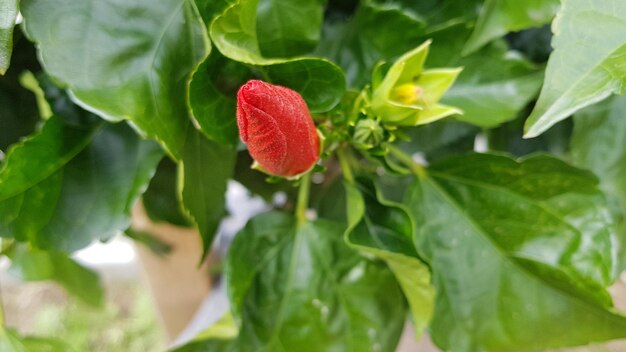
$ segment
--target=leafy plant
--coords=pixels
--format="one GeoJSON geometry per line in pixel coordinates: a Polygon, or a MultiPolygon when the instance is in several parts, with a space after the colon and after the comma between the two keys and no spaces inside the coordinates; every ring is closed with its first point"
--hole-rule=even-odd
{"type": "MultiPolygon", "coordinates": [[[[178,351],[394,351],[408,316],[418,336],[427,331],[437,346],[446,351],[535,351],[626,338],[626,315],[615,310],[608,289],[626,266],[625,241],[626,184],[624,180],[626,98],[622,96],[626,80],[626,4],[621,0],[462,1],[458,0],[284,0],[106,0],[0,0],[0,146],[5,152],[0,171],[0,233],[3,254],[12,260],[12,271],[26,280],[54,279],[89,304],[103,304],[97,276],[71,260],[68,253],[124,230],[137,241],[150,242],[129,227],[130,210],[140,196],[152,220],[197,227],[207,255],[223,215],[226,187],[232,178],[268,201],[281,191],[288,199],[270,212],[251,219],[232,244],[224,267],[231,309],[219,322],[178,351]],[[13,30],[19,9],[23,19],[21,30],[13,30]]],[[[0,345],[12,351],[26,350],[37,341],[39,350],[54,350],[56,341],[33,340],[4,327],[0,332],[0,345]]]]}

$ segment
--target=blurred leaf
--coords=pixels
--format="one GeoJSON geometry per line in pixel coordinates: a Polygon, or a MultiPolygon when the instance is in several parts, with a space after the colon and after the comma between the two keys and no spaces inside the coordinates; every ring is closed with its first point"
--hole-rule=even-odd
{"type": "Polygon", "coordinates": [[[24,281],[33,281],[52,280],[63,286],[70,294],[74,295],[82,301],[92,306],[101,307],[104,302],[104,292],[98,274],[89,269],[85,268],[63,253],[54,251],[44,251],[36,249],[29,249],[24,245],[17,245],[10,251],[8,255],[11,260],[11,266],[9,269],[9,273],[24,281]]]}
{"type": "MultiPolygon", "coordinates": [[[[249,222],[245,229],[236,236],[228,255],[226,268],[231,308],[237,321],[241,323],[239,335],[233,340],[209,340],[195,345],[195,350],[226,351],[300,351],[304,352],[335,351],[365,351],[373,348],[378,351],[394,351],[404,324],[404,302],[400,291],[390,272],[384,267],[365,260],[346,246],[341,237],[342,228],[336,224],[321,220],[297,226],[294,219],[286,214],[274,212],[256,217],[249,222]]],[[[194,351],[184,348],[179,351],[194,351]]]]}
{"type": "Polygon", "coordinates": [[[357,250],[374,256],[385,261],[394,274],[404,293],[409,303],[413,319],[412,320],[418,338],[426,329],[433,313],[435,292],[430,282],[431,276],[428,267],[418,258],[412,241],[413,233],[413,224],[405,209],[396,204],[383,200],[371,181],[362,179],[355,184],[346,183],[346,204],[349,224],[345,234],[346,242],[357,250]]]}
{"type": "Polygon", "coordinates": [[[318,58],[302,57],[288,59],[280,58],[267,58],[261,54],[257,32],[257,5],[259,0],[240,0],[232,6],[228,8],[219,16],[214,19],[210,27],[211,36],[215,45],[223,55],[235,61],[256,66],[264,75],[264,79],[276,84],[285,86],[300,92],[312,112],[324,112],[329,110],[339,103],[345,89],[345,78],[341,69],[330,61],[318,58]]]}
{"type": "Polygon", "coordinates": [[[143,204],[147,214],[151,220],[156,222],[163,221],[180,226],[191,226],[190,222],[184,214],[180,203],[178,197],[177,165],[166,157],[161,160],[158,166],[155,174],[150,181],[148,187],[142,196],[143,204]]]}
{"type": "Polygon", "coordinates": [[[540,28],[533,28],[510,34],[505,37],[511,49],[518,51],[535,63],[546,63],[552,50],[550,43],[552,38],[552,33],[549,25],[545,25],[540,28]]]}
{"type": "Polygon", "coordinates": [[[233,179],[241,184],[251,192],[261,197],[267,202],[271,202],[275,193],[282,191],[285,192],[295,191],[295,189],[291,183],[283,179],[276,182],[267,182],[268,176],[264,173],[252,168],[254,160],[250,156],[247,150],[237,152],[237,157],[233,179]]]}
{"type": "Polygon", "coordinates": [[[597,188],[597,179],[589,172],[574,168],[555,158],[539,155],[518,162],[503,156],[473,154],[449,159],[430,167],[427,176],[417,178],[406,198],[406,203],[416,225],[414,241],[420,255],[430,265],[437,294],[431,331],[434,342],[443,350],[464,351],[486,350],[495,351],[530,351],[584,344],[626,336],[626,317],[614,313],[606,288],[618,275],[614,247],[616,243],[615,229],[602,194],[597,188]]]}
{"type": "Polygon", "coordinates": [[[128,237],[139,243],[144,245],[154,254],[158,256],[162,257],[170,253],[172,249],[171,245],[155,236],[150,234],[146,232],[139,231],[129,228],[123,233],[128,237]]]}
{"type": "MultiPolygon", "coordinates": [[[[456,121],[453,119],[446,119],[429,124],[409,129],[407,132],[411,139],[410,141],[400,141],[399,146],[405,151],[411,154],[417,152],[430,153],[451,145],[467,136],[473,138],[480,130],[472,125],[465,123],[456,121]]],[[[473,150],[473,142],[472,145],[469,151],[473,150]]]]}
{"type": "Polygon", "coordinates": [[[76,127],[65,124],[59,117],[54,116],[46,122],[41,131],[10,150],[0,172],[0,237],[13,237],[22,241],[27,240],[37,247],[71,251],[84,247],[95,239],[105,240],[128,226],[130,210],[138,196],[143,192],[163,154],[156,144],[139,139],[131,128],[123,124],[112,125],[101,123],[84,127],[76,127]]]}
{"type": "Polygon", "coordinates": [[[257,35],[260,52],[265,57],[291,57],[305,54],[314,49],[320,38],[320,31],[323,19],[324,6],[327,0],[291,0],[287,1],[273,0],[258,0],[257,11],[257,35]]]}
{"type": "Polygon", "coordinates": [[[626,14],[626,2],[619,0],[598,0],[591,2],[584,0],[563,0],[561,8],[552,26],[554,34],[552,45],[555,49],[548,62],[544,84],[538,101],[525,126],[525,138],[536,137],[556,123],[568,117],[579,109],[601,101],[614,93],[622,94],[626,85],[626,66],[623,61],[626,56],[626,14]]]}
{"type": "Polygon", "coordinates": [[[206,30],[192,0],[131,0],[124,2],[116,2],[93,0],[64,0],[52,2],[44,0],[22,0],[21,8],[27,33],[38,45],[41,60],[48,73],[56,79],[67,84],[75,100],[88,109],[106,119],[113,121],[128,119],[144,134],[159,141],[172,156],[179,158],[184,145],[186,132],[190,125],[186,102],[186,86],[190,72],[207,56],[209,45],[206,30]],[[64,19],[64,25],[57,25],[60,18],[64,19]]]}
{"type": "Polygon", "coordinates": [[[490,128],[515,118],[518,112],[534,99],[541,85],[541,68],[534,65],[520,56],[508,50],[504,42],[496,42],[467,57],[461,58],[460,52],[469,32],[466,27],[460,25],[451,27],[434,35],[427,66],[431,67],[450,66],[460,66],[465,67],[455,83],[442,99],[442,103],[453,106],[463,110],[463,115],[455,116],[457,120],[470,123],[485,128],[490,128]]]}
{"type": "Polygon", "coordinates": [[[236,93],[238,89],[252,75],[247,67],[222,56],[219,52],[214,51],[198,68],[194,73],[190,85],[190,91],[189,104],[194,118],[197,122],[202,132],[210,139],[224,145],[235,147],[239,141],[236,117],[236,93]]]}
{"type": "MultiPolygon", "coordinates": [[[[626,96],[612,97],[596,105],[591,106],[577,112],[574,118],[574,129],[571,141],[571,156],[574,163],[579,166],[592,170],[600,178],[602,187],[609,199],[613,201],[616,217],[624,227],[626,208],[626,118],[626,96]]],[[[622,258],[626,255],[626,243],[624,236],[620,236],[622,245],[620,249],[622,258]]],[[[553,131],[554,128],[539,136],[541,137],[553,131]]]]}
{"type": "Polygon", "coordinates": [[[518,1],[496,0],[486,0],[483,6],[471,36],[466,43],[463,49],[463,55],[471,54],[489,42],[502,36],[510,32],[517,31],[533,27],[539,27],[551,21],[557,12],[559,5],[559,0],[532,0],[518,1]]]}
{"type": "Polygon", "coordinates": [[[73,349],[61,342],[50,338],[30,337],[25,337],[19,336],[13,329],[4,329],[0,327],[0,351],[7,352],[72,352],[73,349]]]}
{"type": "Polygon", "coordinates": [[[13,48],[13,30],[19,10],[19,0],[0,0],[0,75],[4,75],[8,68],[11,60],[11,56],[13,48]]]}
{"type": "Polygon", "coordinates": [[[182,155],[182,159],[179,164],[179,196],[186,214],[196,225],[202,238],[203,246],[203,258],[207,256],[219,224],[225,213],[225,196],[228,180],[233,174],[236,154],[235,150],[222,146],[205,138],[200,132],[194,129],[190,129],[182,155]]]}
{"type": "Polygon", "coordinates": [[[31,91],[35,96],[38,110],[41,118],[45,120],[51,117],[53,113],[49,104],[46,100],[45,94],[39,83],[33,73],[29,71],[24,71],[19,78],[20,84],[25,88],[31,91]]]}
{"type": "Polygon", "coordinates": [[[424,35],[425,24],[423,20],[395,6],[377,4],[372,1],[361,1],[354,16],[346,20],[327,21],[323,28],[323,38],[316,50],[316,54],[329,58],[340,65],[345,72],[349,87],[356,88],[361,88],[370,81],[372,68],[379,60],[390,60],[420,45],[424,41],[420,36],[424,35]]]}

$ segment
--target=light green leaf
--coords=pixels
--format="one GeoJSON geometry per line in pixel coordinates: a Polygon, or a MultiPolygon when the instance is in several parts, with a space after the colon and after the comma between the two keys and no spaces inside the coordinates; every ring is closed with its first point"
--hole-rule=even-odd
{"type": "Polygon", "coordinates": [[[292,0],[288,1],[272,0],[258,0],[256,24],[258,42],[260,51],[264,57],[291,57],[305,54],[314,49],[320,38],[321,26],[323,19],[325,0],[292,0]]]}
{"type": "Polygon", "coordinates": [[[416,47],[423,42],[425,22],[416,16],[395,6],[382,5],[369,1],[360,1],[357,10],[353,17],[346,21],[340,20],[327,20],[323,27],[323,38],[314,53],[328,58],[339,64],[345,72],[349,87],[361,89],[370,81],[371,72],[376,63],[382,60],[390,60],[416,47]]]}
{"type": "Polygon", "coordinates": [[[539,155],[518,162],[503,156],[475,154],[448,159],[429,168],[429,176],[417,178],[405,201],[416,224],[415,243],[420,254],[431,267],[437,295],[431,331],[433,339],[442,349],[456,351],[529,351],[583,344],[626,336],[626,318],[612,310],[610,297],[605,289],[617,276],[616,241],[615,230],[603,196],[597,189],[597,181],[591,173],[572,167],[555,158],[539,155]]]}
{"type": "Polygon", "coordinates": [[[44,338],[28,336],[26,337],[21,336],[12,329],[7,329],[1,326],[0,327],[0,351],[7,352],[72,352],[73,350],[63,342],[49,338],[44,338]]]}
{"type": "Polygon", "coordinates": [[[375,188],[371,181],[360,180],[356,185],[345,183],[346,191],[348,219],[349,223],[345,235],[346,242],[357,250],[381,259],[386,262],[398,281],[409,303],[417,336],[421,335],[427,327],[433,312],[435,291],[430,282],[431,276],[428,267],[417,257],[412,241],[413,231],[411,219],[405,210],[398,205],[385,201],[375,188]]]}
{"type": "Polygon", "coordinates": [[[114,1],[86,0],[63,0],[52,2],[44,0],[23,0],[21,8],[27,33],[38,45],[41,60],[47,72],[69,88],[77,102],[89,110],[111,121],[130,120],[142,133],[159,141],[171,155],[178,159],[184,144],[187,130],[190,126],[186,102],[186,87],[190,72],[208,55],[209,45],[206,29],[192,0],[170,0],[154,1],[144,0],[114,1]],[[59,19],[63,19],[63,25],[59,25],[59,19]]]}
{"type": "Polygon", "coordinates": [[[626,85],[626,25],[626,2],[619,0],[563,0],[561,8],[552,26],[554,34],[552,44],[554,50],[549,59],[543,87],[535,108],[525,123],[525,138],[536,137],[556,123],[568,117],[580,109],[603,100],[612,94],[622,94],[626,85]]]}
{"type": "Polygon", "coordinates": [[[494,43],[467,57],[461,57],[460,52],[469,33],[465,26],[457,25],[435,34],[427,64],[431,67],[442,66],[462,66],[463,70],[452,87],[446,93],[440,102],[457,107],[464,113],[455,117],[459,121],[467,122],[485,128],[492,128],[504,122],[514,119],[520,111],[535,98],[540,88],[542,77],[542,70],[514,52],[508,50],[506,43],[499,41],[494,43]]]}
{"type": "Polygon", "coordinates": [[[235,163],[236,151],[206,139],[199,131],[192,129],[187,136],[185,147],[182,154],[182,159],[179,164],[179,197],[185,211],[190,219],[196,224],[203,241],[203,257],[207,255],[221,219],[225,214],[225,194],[228,180],[233,174],[235,163]]]}
{"type": "Polygon", "coordinates": [[[257,5],[259,0],[240,0],[214,19],[210,27],[211,36],[215,45],[223,55],[235,61],[257,66],[265,74],[264,78],[272,83],[282,85],[298,91],[303,97],[312,112],[321,112],[328,111],[338,104],[345,90],[345,78],[341,69],[333,63],[323,59],[307,57],[302,57],[286,59],[282,58],[266,58],[261,52],[257,35],[257,5]]]}
{"type": "Polygon", "coordinates": [[[0,0],[0,75],[4,75],[9,67],[13,46],[13,30],[19,10],[19,0],[0,0]]]}
{"type": "Polygon", "coordinates": [[[0,174],[0,236],[16,238],[23,241],[27,240],[37,247],[71,251],[84,247],[95,239],[105,240],[128,226],[130,211],[135,201],[145,188],[163,154],[156,144],[139,139],[131,128],[123,124],[110,125],[99,122],[88,127],[75,127],[65,123],[57,116],[52,116],[39,133],[10,149],[0,174]]]}
{"type": "Polygon", "coordinates": [[[383,352],[394,352],[404,324],[404,302],[399,288],[392,275],[387,268],[366,260],[348,248],[342,240],[342,226],[322,220],[297,226],[295,220],[289,215],[275,212],[255,217],[236,237],[229,252],[226,265],[226,271],[231,307],[236,321],[240,322],[240,333],[235,340],[210,340],[194,344],[193,348],[184,348],[180,351],[288,351],[311,352],[330,351],[368,351],[372,349],[383,352]]]}
{"type": "Polygon", "coordinates": [[[471,54],[489,42],[502,36],[510,32],[517,31],[533,27],[539,27],[551,21],[558,10],[559,4],[559,0],[531,0],[519,1],[497,0],[486,0],[483,6],[471,36],[466,43],[463,49],[463,55],[471,54]]]}
{"type": "Polygon", "coordinates": [[[23,245],[18,245],[10,251],[8,255],[11,260],[11,266],[8,271],[9,273],[22,280],[27,281],[33,281],[52,280],[60,284],[70,293],[89,305],[101,307],[104,302],[104,291],[98,275],[94,272],[82,266],[63,253],[52,251],[44,251],[36,249],[29,249],[23,245]]]}

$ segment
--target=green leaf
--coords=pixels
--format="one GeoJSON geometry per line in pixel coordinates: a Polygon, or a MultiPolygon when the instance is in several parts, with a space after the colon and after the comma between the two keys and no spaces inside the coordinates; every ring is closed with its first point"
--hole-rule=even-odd
{"type": "Polygon", "coordinates": [[[578,110],[602,100],[614,93],[622,94],[626,85],[626,66],[624,62],[626,55],[626,16],[626,2],[619,0],[598,0],[591,2],[583,0],[563,0],[561,8],[552,26],[554,34],[552,44],[554,50],[549,59],[543,87],[538,101],[525,126],[525,138],[536,137],[556,123],[568,117],[578,110]]]}
{"type": "MultiPolygon", "coordinates": [[[[571,156],[574,163],[579,166],[592,170],[599,176],[603,190],[609,199],[613,201],[615,215],[620,221],[621,226],[624,226],[624,214],[626,214],[626,119],[626,96],[612,97],[599,104],[591,106],[577,112],[574,116],[574,128],[571,140],[571,156]]],[[[624,240],[621,236],[622,245],[620,251],[625,252],[624,240]]]]}
{"type": "Polygon", "coordinates": [[[32,337],[32,336],[23,337],[19,335],[12,329],[6,329],[0,326],[0,350],[4,352],[69,352],[74,351],[69,346],[57,340],[49,338],[32,337]]]}
{"type": "Polygon", "coordinates": [[[27,33],[38,45],[41,60],[47,72],[57,80],[66,84],[76,101],[89,110],[111,121],[128,119],[144,134],[159,141],[172,156],[179,158],[185,141],[186,131],[190,127],[186,101],[186,86],[190,73],[207,56],[209,45],[206,29],[192,0],[164,0],[155,2],[146,0],[131,0],[124,2],[113,2],[94,0],[63,0],[52,3],[44,0],[23,0],[21,8],[27,33]],[[73,15],[60,26],[58,18],[67,18],[68,13],[73,15]]]}
{"type": "Polygon", "coordinates": [[[185,146],[179,166],[179,196],[184,210],[190,219],[196,224],[203,241],[203,258],[207,255],[221,219],[225,214],[225,195],[228,179],[232,176],[235,164],[236,151],[206,139],[200,132],[194,129],[189,132],[185,146]]]}
{"type": "Polygon", "coordinates": [[[345,183],[349,226],[344,235],[347,243],[357,250],[384,260],[394,274],[402,289],[409,303],[417,336],[421,335],[427,327],[433,313],[435,292],[430,282],[431,276],[428,268],[417,256],[412,242],[413,232],[413,225],[410,218],[405,209],[391,202],[385,201],[371,182],[366,180],[360,180],[356,185],[345,183]]]}
{"type": "Polygon", "coordinates": [[[86,127],[67,125],[58,116],[53,116],[46,123],[40,132],[10,150],[0,172],[0,236],[28,240],[37,247],[71,251],[84,247],[95,239],[105,240],[128,226],[131,207],[145,188],[158,162],[162,157],[162,153],[156,144],[139,139],[131,128],[123,124],[112,125],[100,123],[86,127]]]}
{"type": "Polygon", "coordinates": [[[476,51],[487,43],[504,35],[510,32],[517,31],[533,27],[539,27],[551,21],[558,10],[559,4],[559,0],[533,0],[517,1],[495,0],[486,0],[481,11],[471,36],[466,43],[463,49],[463,55],[467,55],[476,51]]]}
{"type": "Polygon", "coordinates": [[[11,60],[11,56],[13,48],[13,30],[19,10],[19,0],[0,0],[0,75],[4,75],[8,68],[11,60]]]}
{"type": "Polygon", "coordinates": [[[187,227],[191,225],[189,220],[183,212],[178,197],[178,178],[177,165],[168,158],[163,158],[159,164],[154,175],[142,197],[143,204],[147,214],[152,221],[157,222],[167,222],[175,225],[187,227]]]}
{"type": "Polygon", "coordinates": [[[36,249],[29,249],[23,245],[18,245],[11,250],[8,255],[11,260],[10,274],[24,281],[33,281],[52,280],[63,286],[70,294],[74,295],[82,301],[92,306],[101,307],[104,302],[104,291],[98,275],[94,272],[78,264],[64,253],[53,251],[44,251],[36,249]]]}
{"type": "Polygon", "coordinates": [[[416,16],[395,6],[380,5],[370,1],[361,1],[355,15],[347,21],[327,21],[323,28],[323,39],[316,49],[316,54],[329,58],[340,65],[345,72],[349,87],[361,88],[370,82],[371,71],[378,61],[394,58],[416,47],[423,42],[422,36],[425,28],[425,22],[416,16]]]}
{"type": "Polygon", "coordinates": [[[238,142],[238,131],[236,119],[236,91],[251,75],[249,69],[238,63],[223,57],[219,52],[215,51],[198,68],[193,74],[189,89],[190,93],[189,100],[190,109],[201,130],[209,139],[234,148],[238,142]]]}
{"type": "Polygon", "coordinates": [[[323,19],[325,0],[291,0],[287,2],[278,0],[258,0],[256,21],[257,25],[257,36],[260,51],[264,57],[291,57],[308,53],[315,48],[320,38],[321,26],[323,19]]]}
{"type": "Polygon", "coordinates": [[[462,66],[463,70],[454,84],[441,100],[443,104],[454,106],[462,110],[464,114],[456,116],[457,120],[470,123],[485,128],[491,128],[515,118],[518,112],[535,98],[540,88],[542,76],[542,69],[532,64],[522,57],[508,50],[505,43],[500,41],[492,44],[467,57],[461,57],[460,52],[469,33],[466,27],[458,25],[437,33],[433,37],[433,43],[427,64],[431,67],[442,66],[462,66]]]}
{"type": "Polygon", "coordinates": [[[437,296],[431,331],[434,342],[444,350],[463,351],[529,351],[583,344],[626,336],[626,318],[612,310],[610,297],[605,289],[618,275],[615,251],[615,230],[603,196],[597,188],[597,179],[589,172],[574,168],[555,158],[539,155],[518,162],[503,156],[473,154],[449,159],[429,168],[429,175],[416,179],[412,189],[407,193],[406,202],[416,224],[414,241],[420,254],[431,267],[437,296]]]}
{"type": "Polygon", "coordinates": [[[303,97],[312,112],[324,112],[329,110],[339,103],[345,89],[345,78],[341,69],[331,62],[323,59],[307,57],[301,57],[288,59],[280,58],[266,58],[261,52],[257,35],[257,5],[259,0],[241,0],[228,8],[219,16],[214,19],[210,27],[211,37],[215,45],[223,55],[235,61],[256,66],[264,73],[264,78],[272,83],[282,85],[298,91],[303,97]]]}
{"type": "Polygon", "coordinates": [[[282,213],[274,212],[255,217],[236,237],[228,254],[226,272],[231,306],[235,319],[241,323],[239,336],[233,340],[210,340],[202,344],[203,350],[218,351],[297,351],[305,352],[334,351],[394,351],[404,324],[404,301],[396,282],[387,268],[366,260],[348,248],[342,240],[342,227],[334,223],[320,220],[298,226],[292,217],[282,213]]]}

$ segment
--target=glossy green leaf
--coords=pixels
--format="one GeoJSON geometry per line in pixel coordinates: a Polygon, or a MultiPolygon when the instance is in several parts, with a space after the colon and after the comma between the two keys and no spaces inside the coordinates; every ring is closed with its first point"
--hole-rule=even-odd
{"type": "Polygon", "coordinates": [[[423,42],[425,23],[420,18],[394,6],[376,4],[372,1],[361,1],[354,16],[348,20],[329,20],[323,26],[323,39],[316,49],[316,53],[332,60],[340,65],[345,72],[349,87],[360,88],[370,82],[371,70],[379,60],[389,60],[402,54],[418,46],[423,42]]]}
{"type": "Polygon", "coordinates": [[[163,156],[157,144],[139,139],[131,128],[123,124],[110,125],[101,123],[86,128],[72,126],[64,123],[60,117],[52,116],[39,133],[10,150],[0,172],[0,236],[29,241],[37,247],[71,251],[85,246],[95,239],[105,240],[128,226],[131,207],[145,188],[158,162],[163,156]]]}
{"type": "Polygon", "coordinates": [[[89,305],[100,307],[104,302],[104,292],[98,274],[82,266],[63,253],[52,251],[45,251],[34,249],[29,249],[25,246],[19,245],[12,249],[8,255],[11,260],[11,266],[8,270],[10,274],[24,281],[33,281],[52,280],[60,284],[70,293],[89,305]]]}
{"type": "Polygon", "coordinates": [[[626,336],[626,318],[612,310],[610,297],[605,289],[616,277],[617,271],[615,230],[603,196],[597,188],[597,179],[589,172],[578,169],[550,156],[538,155],[519,162],[503,156],[475,154],[448,159],[429,168],[429,176],[418,177],[405,200],[417,226],[414,241],[420,254],[430,265],[437,294],[431,330],[433,341],[444,350],[460,351],[529,351],[583,344],[626,336]]]}
{"type": "Polygon", "coordinates": [[[207,255],[221,219],[225,214],[225,196],[228,180],[233,174],[236,154],[235,150],[223,146],[207,139],[197,130],[190,130],[179,166],[179,196],[184,210],[190,219],[196,224],[203,241],[203,257],[207,255]]]}
{"type": "Polygon", "coordinates": [[[494,43],[467,57],[461,57],[460,53],[469,32],[464,26],[457,25],[434,35],[429,58],[427,65],[431,67],[446,66],[462,66],[463,70],[454,84],[441,100],[443,104],[454,106],[462,110],[464,114],[456,116],[457,120],[470,123],[485,128],[491,128],[515,118],[518,112],[534,99],[540,88],[542,76],[541,68],[532,64],[520,56],[508,51],[505,43],[501,42],[494,43]]]}
{"type": "Polygon", "coordinates": [[[114,121],[128,119],[144,134],[159,141],[172,156],[179,158],[190,122],[186,102],[186,85],[190,73],[207,56],[209,45],[206,29],[192,0],[164,0],[160,1],[136,0],[121,2],[90,0],[64,0],[52,2],[41,0],[23,0],[21,6],[27,33],[38,45],[42,63],[49,74],[67,85],[74,97],[82,106],[106,119],[114,121]],[[62,17],[63,25],[58,24],[62,17]]]}
{"type": "Polygon", "coordinates": [[[583,0],[563,0],[561,8],[552,26],[554,34],[552,44],[554,50],[549,59],[543,87],[538,101],[525,126],[525,138],[534,137],[542,133],[556,123],[568,117],[580,109],[603,100],[614,93],[622,94],[626,85],[626,20],[626,2],[619,0],[596,0],[591,2],[583,0]]]}
{"type": "Polygon", "coordinates": [[[404,300],[392,274],[385,267],[366,260],[346,246],[341,235],[343,228],[337,224],[321,220],[297,226],[294,218],[286,214],[274,212],[259,216],[250,221],[244,230],[236,236],[228,255],[226,269],[231,308],[237,321],[241,323],[239,336],[233,340],[210,340],[200,344],[206,351],[297,351],[308,352],[331,351],[394,351],[404,324],[404,300]]]}
{"type": "Polygon", "coordinates": [[[11,56],[13,48],[13,30],[19,10],[19,0],[0,0],[0,75],[4,75],[8,68],[11,60],[11,56]]]}
{"type": "Polygon", "coordinates": [[[236,119],[236,93],[238,89],[251,75],[250,70],[243,65],[223,57],[219,52],[215,51],[198,68],[194,73],[189,88],[190,93],[189,104],[194,118],[203,133],[209,138],[217,142],[228,146],[235,147],[239,141],[236,119]]]}
{"type": "Polygon", "coordinates": [[[342,71],[338,66],[327,60],[308,57],[286,58],[266,58],[260,51],[257,29],[257,10],[258,0],[240,0],[214,19],[210,27],[211,36],[215,45],[223,55],[235,61],[256,66],[264,73],[264,79],[294,89],[301,94],[312,112],[323,112],[331,109],[338,104],[345,90],[345,78],[342,71]]]}
{"type": "Polygon", "coordinates": [[[385,261],[395,276],[402,289],[411,309],[412,321],[418,337],[427,327],[433,314],[435,290],[431,285],[431,277],[428,267],[417,257],[413,243],[413,224],[408,214],[402,207],[384,200],[370,181],[361,180],[356,184],[345,183],[347,199],[348,227],[345,233],[346,242],[357,250],[372,255],[385,261]]]}
{"type": "Polygon", "coordinates": [[[288,1],[272,0],[258,0],[257,11],[257,36],[260,51],[264,57],[291,57],[305,54],[313,50],[319,41],[324,11],[324,6],[327,0],[292,0],[288,1]]]}
{"type": "MultiPolygon", "coordinates": [[[[581,110],[574,115],[574,128],[571,140],[571,156],[574,163],[579,166],[592,170],[601,179],[601,185],[607,196],[612,202],[615,217],[620,223],[622,231],[625,224],[626,204],[626,118],[626,96],[612,97],[600,103],[581,110]]],[[[622,267],[626,266],[626,241],[623,236],[620,236],[622,246],[620,247],[623,263],[622,267]]],[[[540,137],[553,132],[553,128],[540,137]]]]}
{"type": "Polygon", "coordinates": [[[557,12],[559,5],[559,0],[532,0],[518,1],[496,0],[486,0],[481,11],[471,36],[466,43],[462,54],[467,55],[476,51],[487,43],[508,33],[534,27],[539,27],[551,21],[557,12]]]}

